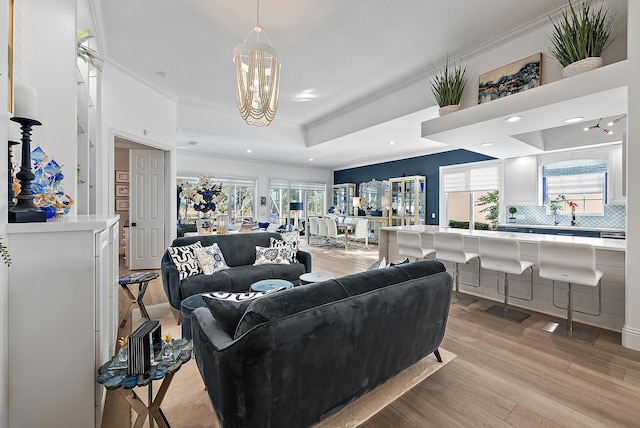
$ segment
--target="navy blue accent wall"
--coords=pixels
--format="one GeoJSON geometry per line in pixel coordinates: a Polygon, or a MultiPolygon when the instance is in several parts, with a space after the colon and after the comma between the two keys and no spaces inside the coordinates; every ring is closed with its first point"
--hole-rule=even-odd
{"type": "Polygon", "coordinates": [[[426,200],[427,204],[426,215],[426,224],[439,225],[439,167],[443,166],[489,160],[495,158],[462,149],[452,151],[381,163],[342,170],[334,171],[334,184],[351,183],[358,183],[374,180],[387,180],[391,178],[406,176],[422,175],[427,177],[426,200]],[[437,218],[431,218],[431,213],[435,213],[437,218]]]}

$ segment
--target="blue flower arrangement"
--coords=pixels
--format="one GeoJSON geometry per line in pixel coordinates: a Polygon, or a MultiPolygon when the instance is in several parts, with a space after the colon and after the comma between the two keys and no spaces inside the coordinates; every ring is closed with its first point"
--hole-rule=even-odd
{"type": "Polygon", "coordinates": [[[188,182],[182,181],[178,184],[183,188],[179,196],[193,202],[193,208],[197,211],[205,213],[211,211],[215,211],[217,207],[216,202],[220,201],[222,190],[221,184],[215,183],[213,177],[205,175],[200,175],[198,178],[198,183],[194,185],[188,182]]]}

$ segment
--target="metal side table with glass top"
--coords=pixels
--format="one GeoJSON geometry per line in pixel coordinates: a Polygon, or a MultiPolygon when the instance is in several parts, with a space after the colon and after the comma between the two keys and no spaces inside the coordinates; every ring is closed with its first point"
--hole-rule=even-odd
{"type": "Polygon", "coordinates": [[[120,324],[120,328],[124,327],[128,319],[130,319],[134,305],[137,304],[140,310],[141,317],[150,320],[150,317],[143,302],[143,299],[150,281],[151,281],[159,277],[159,273],[155,272],[135,272],[119,278],[119,284],[131,300],[128,308],[120,324]],[[135,285],[138,284],[138,292],[136,297],[133,293],[130,289],[128,285],[135,285]]]}
{"type": "Polygon", "coordinates": [[[170,425],[161,409],[161,405],[173,378],[175,374],[191,357],[193,346],[193,342],[183,339],[175,339],[170,342],[174,352],[171,357],[163,357],[160,353],[156,358],[150,369],[146,373],[135,375],[127,375],[127,360],[121,356],[121,353],[115,355],[107,362],[100,367],[98,371],[97,381],[109,390],[117,390],[138,415],[133,427],[137,428],[142,427],[148,417],[150,427],[154,426],[154,420],[160,428],[169,428],[170,425]],[[140,397],[133,388],[148,386],[148,395],[146,404],[140,397]],[[159,380],[162,382],[154,398],[152,383],[159,380]]]}

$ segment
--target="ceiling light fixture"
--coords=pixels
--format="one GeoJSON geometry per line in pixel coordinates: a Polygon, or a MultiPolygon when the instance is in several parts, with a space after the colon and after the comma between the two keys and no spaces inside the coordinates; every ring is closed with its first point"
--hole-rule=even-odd
{"type": "Polygon", "coordinates": [[[491,146],[494,144],[491,142],[484,142],[486,143],[482,143],[481,146],[486,146],[484,147],[491,146]]]}
{"type": "Polygon", "coordinates": [[[596,124],[582,129],[586,132],[590,131],[594,129],[600,129],[604,132],[610,135],[614,134],[612,133],[614,132],[606,128],[602,128],[600,125],[602,118],[600,118],[596,124]]]}
{"type": "Polygon", "coordinates": [[[581,121],[585,118],[581,117],[571,117],[573,118],[569,118],[565,120],[564,119],[564,123],[568,123],[568,124],[572,123],[576,123],[581,121]]]}
{"type": "Polygon", "coordinates": [[[611,121],[606,125],[609,127],[614,126],[616,124],[621,120],[627,116],[627,114],[625,114],[620,117],[611,121]]]}
{"type": "Polygon", "coordinates": [[[266,35],[262,35],[266,41],[261,40],[262,29],[259,20],[259,0],[257,0],[257,21],[256,25],[242,43],[234,47],[233,60],[236,66],[236,90],[238,107],[241,115],[247,124],[259,126],[269,125],[276,113],[278,103],[280,72],[280,64],[277,51],[272,47],[266,35]]]}
{"type": "Polygon", "coordinates": [[[505,119],[505,122],[511,123],[519,121],[524,118],[521,116],[512,116],[505,119]]]}
{"type": "Polygon", "coordinates": [[[251,149],[247,149],[246,152],[248,153],[252,153],[252,150],[251,149]]]}

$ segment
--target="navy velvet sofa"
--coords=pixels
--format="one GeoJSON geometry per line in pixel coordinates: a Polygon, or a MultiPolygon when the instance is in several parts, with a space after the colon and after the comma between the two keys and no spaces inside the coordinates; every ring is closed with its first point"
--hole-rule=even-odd
{"type": "Polygon", "coordinates": [[[192,295],[201,293],[218,291],[241,292],[248,291],[251,284],[260,280],[277,278],[290,281],[297,285],[301,274],[311,272],[312,265],[311,254],[304,251],[298,251],[296,257],[298,263],[271,265],[264,265],[252,266],[256,259],[256,246],[269,247],[271,238],[282,240],[280,233],[255,232],[257,233],[236,233],[221,235],[208,235],[178,238],[173,241],[172,246],[184,246],[200,241],[203,246],[211,246],[214,242],[218,244],[227,264],[231,268],[209,275],[200,274],[180,280],[178,271],[167,250],[163,255],[161,265],[163,288],[172,307],[179,310],[182,300],[192,295]]]}
{"type": "Polygon", "coordinates": [[[440,360],[437,350],[444,336],[451,298],[452,279],[440,262],[429,260],[369,271],[313,284],[303,285],[256,299],[247,308],[232,338],[217,322],[207,306],[194,310],[192,321],[195,359],[214,408],[222,427],[286,427],[291,428],[312,426],[432,353],[440,360]]]}

